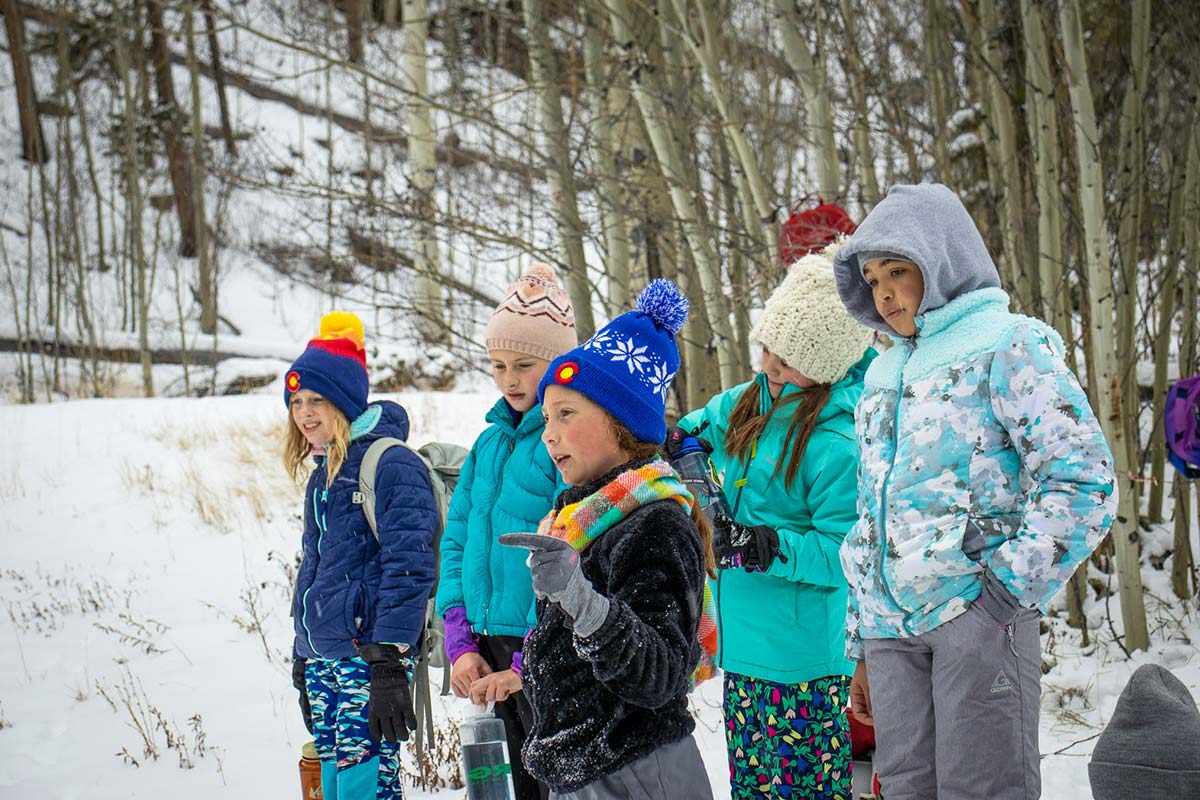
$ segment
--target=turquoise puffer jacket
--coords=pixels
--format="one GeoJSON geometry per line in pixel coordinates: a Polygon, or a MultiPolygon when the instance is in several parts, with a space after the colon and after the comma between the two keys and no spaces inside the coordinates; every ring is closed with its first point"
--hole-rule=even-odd
{"type": "MultiPolygon", "coordinates": [[[[682,418],[679,425],[713,444],[713,464],[723,478],[725,496],[736,520],[747,525],[765,525],[777,530],[785,562],[778,558],[764,574],[740,569],[720,570],[713,586],[717,608],[719,640],[718,664],[723,670],[782,683],[797,683],[832,675],[851,675],[854,666],[844,655],[847,585],[837,556],[844,537],[856,521],[857,452],[853,413],[863,388],[863,373],[875,354],[872,350],[835,386],[807,446],[796,480],[787,488],[782,471],[775,477],[775,465],[782,461],[786,470],[785,442],[794,405],[788,404],[773,414],[747,461],[733,459],[723,448],[728,418],[746,387],[758,389],[762,414],[772,405],[764,374],[716,396],[704,407],[682,418]]],[[[781,396],[805,391],[789,384],[781,396]]]]}
{"type": "Polygon", "coordinates": [[[496,540],[503,533],[536,531],[539,520],[552,509],[555,497],[565,487],[540,438],[544,428],[540,404],[533,407],[516,424],[503,397],[492,408],[486,418],[491,425],[478,437],[463,467],[451,504],[441,544],[440,578],[436,596],[436,612],[443,617],[449,608],[464,606],[473,631],[485,635],[524,636],[536,623],[530,573],[524,549],[500,546],[496,540]]]}

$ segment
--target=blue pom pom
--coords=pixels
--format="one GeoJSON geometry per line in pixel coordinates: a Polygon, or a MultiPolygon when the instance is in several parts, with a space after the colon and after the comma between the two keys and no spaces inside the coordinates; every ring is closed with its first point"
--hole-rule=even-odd
{"type": "Polygon", "coordinates": [[[689,301],[670,280],[663,279],[655,279],[648,284],[639,295],[636,305],[637,310],[649,316],[657,325],[666,329],[673,335],[677,335],[686,321],[689,308],[689,301]]]}

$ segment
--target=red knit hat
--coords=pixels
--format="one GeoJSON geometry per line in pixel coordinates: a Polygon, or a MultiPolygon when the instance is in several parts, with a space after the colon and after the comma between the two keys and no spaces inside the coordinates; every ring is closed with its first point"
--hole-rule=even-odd
{"type": "Polygon", "coordinates": [[[842,208],[834,204],[822,203],[808,210],[794,212],[782,226],[779,234],[780,256],[786,266],[805,256],[820,251],[843,235],[853,234],[857,226],[842,208]]]}

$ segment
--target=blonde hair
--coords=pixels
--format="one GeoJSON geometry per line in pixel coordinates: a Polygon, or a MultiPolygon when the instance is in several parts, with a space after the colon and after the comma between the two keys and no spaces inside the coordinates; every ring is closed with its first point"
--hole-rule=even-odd
{"type": "MultiPolygon", "coordinates": [[[[288,416],[284,435],[282,459],[286,470],[292,479],[298,483],[307,476],[306,461],[313,448],[295,423],[289,408],[288,416]]],[[[330,404],[334,432],[332,438],[325,445],[327,479],[326,487],[330,487],[345,459],[350,440],[350,424],[346,416],[338,409],[330,404]]]]}

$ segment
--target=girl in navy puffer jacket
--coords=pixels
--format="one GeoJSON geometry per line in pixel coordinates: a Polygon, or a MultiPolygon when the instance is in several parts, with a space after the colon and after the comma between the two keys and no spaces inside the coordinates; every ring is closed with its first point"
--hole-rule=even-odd
{"type": "Polygon", "coordinates": [[[398,744],[415,726],[408,679],[436,569],[432,540],[439,519],[427,469],[413,452],[400,446],[387,449],[379,463],[375,479],[378,538],[372,533],[357,499],[359,466],[371,442],[381,437],[408,438],[408,418],[402,406],[386,401],[367,404],[368,385],[361,322],[352,314],[334,312],[322,318],[320,332],[286,374],[285,399],[290,411],[285,444],[285,465],[295,478],[310,453],[318,465],[307,482],[302,560],[292,607],[295,627],[293,683],[300,692],[300,708],[321,760],[323,795],[332,800],[387,799],[402,797],[398,774],[398,744]]]}

